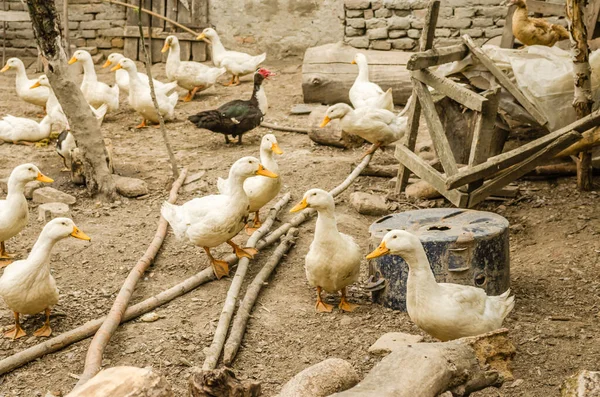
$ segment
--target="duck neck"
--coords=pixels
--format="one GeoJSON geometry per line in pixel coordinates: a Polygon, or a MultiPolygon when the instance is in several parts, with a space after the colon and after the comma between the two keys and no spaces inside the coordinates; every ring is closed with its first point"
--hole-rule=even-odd
{"type": "Polygon", "coordinates": [[[329,207],[327,208],[322,208],[318,209],[318,218],[317,218],[314,236],[314,240],[324,242],[331,241],[332,236],[339,237],[339,231],[338,231],[334,208],[329,207]]]}
{"type": "Polygon", "coordinates": [[[409,267],[409,279],[413,279],[417,288],[426,287],[424,286],[433,287],[431,286],[437,287],[437,283],[430,267],[429,261],[423,247],[419,242],[418,246],[413,251],[402,256],[408,265],[409,267]]]}
{"type": "Polygon", "coordinates": [[[45,235],[43,230],[38,239],[34,245],[27,259],[27,266],[32,270],[43,271],[49,273],[49,266],[44,266],[49,263],[48,260],[50,256],[52,250],[57,241],[45,235]]]}
{"type": "MultiPolygon", "coordinates": [[[[24,65],[21,62],[16,68],[16,82],[17,86],[26,85],[24,84],[29,84],[29,79],[28,79],[24,65]]],[[[29,86],[25,88],[29,89],[29,86]]]]}
{"type": "Polygon", "coordinates": [[[226,51],[218,35],[215,35],[211,40],[212,55],[213,59],[217,58],[226,51]]]}
{"type": "Polygon", "coordinates": [[[357,63],[359,71],[357,78],[358,81],[367,82],[369,81],[369,75],[368,64],[365,60],[361,60],[357,62],[357,63]]]}
{"type": "Polygon", "coordinates": [[[527,8],[525,4],[524,6],[518,5],[513,15],[513,21],[518,21],[520,22],[529,20],[529,13],[527,8]]]}
{"type": "Polygon", "coordinates": [[[45,135],[49,135],[51,131],[52,124],[51,119],[47,114],[39,123],[41,132],[45,135]]]}
{"type": "Polygon", "coordinates": [[[17,178],[10,176],[7,184],[8,190],[6,201],[19,200],[25,200],[24,192],[25,186],[28,181],[18,180],[17,178]]]}
{"type": "Polygon", "coordinates": [[[133,95],[131,94],[134,90],[136,91],[140,88],[141,84],[141,82],[137,72],[137,70],[123,70],[127,72],[129,79],[130,91],[130,95],[133,95]]]}
{"type": "Polygon", "coordinates": [[[97,80],[97,76],[95,71],[94,66],[92,61],[88,59],[83,61],[84,80],[90,82],[96,82],[97,80]]]}
{"type": "Polygon", "coordinates": [[[169,47],[169,53],[167,59],[167,64],[171,64],[175,66],[176,67],[178,67],[181,61],[180,56],[180,47],[178,43],[174,45],[172,43],[169,47]]]}
{"type": "Polygon", "coordinates": [[[248,177],[238,175],[234,175],[230,174],[228,178],[228,187],[227,194],[233,198],[233,202],[241,206],[239,207],[248,208],[249,203],[249,199],[243,187],[244,182],[248,177]]]}
{"type": "Polygon", "coordinates": [[[251,101],[256,104],[263,115],[265,115],[268,108],[268,103],[265,91],[264,90],[264,86],[260,83],[255,83],[252,96],[251,101]]]}
{"type": "Polygon", "coordinates": [[[260,156],[261,162],[266,168],[268,170],[275,173],[275,174],[279,174],[279,171],[277,162],[275,161],[273,152],[271,148],[265,149],[267,148],[261,148],[260,156]]]}

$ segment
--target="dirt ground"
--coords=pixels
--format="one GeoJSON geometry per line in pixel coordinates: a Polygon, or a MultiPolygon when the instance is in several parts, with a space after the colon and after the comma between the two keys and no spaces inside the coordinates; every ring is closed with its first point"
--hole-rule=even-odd
{"type": "MultiPolygon", "coordinates": [[[[517,348],[514,369],[515,380],[509,381],[500,389],[480,392],[476,396],[556,396],[563,379],[579,369],[597,370],[600,359],[600,284],[597,274],[600,245],[600,201],[596,192],[578,193],[573,176],[556,180],[519,181],[522,197],[507,202],[487,201],[477,208],[503,214],[511,222],[511,285],[517,304],[505,323],[517,348]]],[[[93,239],[91,243],[69,238],[58,243],[52,254],[52,270],[62,294],[51,320],[55,336],[107,313],[121,284],[154,235],[162,201],[166,199],[170,169],[158,129],[132,130],[140,120],[122,98],[121,110],[106,117],[102,133],[113,141],[117,173],[146,180],[151,193],[141,199],[123,199],[107,205],[88,197],[84,189],[71,184],[53,145],[39,148],[6,144],[0,146],[0,177],[7,177],[14,166],[31,161],[55,181],[51,186],[78,197],[71,214],[77,225],[93,239]]],[[[349,360],[362,377],[381,359],[366,350],[383,333],[393,331],[423,334],[405,314],[370,303],[370,295],[357,284],[350,288],[350,300],[361,305],[354,313],[315,314],[314,293],[305,280],[303,265],[314,228],[314,219],[301,226],[301,238],[278,269],[260,296],[233,370],[241,377],[260,380],[265,396],[273,395],[296,373],[331,356],[349,360]]],[[[119,328],[107,349],[103,365],[151,366],[167,378],[178,396],[187,395],[187,380],[193,365],[202,366],[205,348],[210,344],[231,278],[209,283],[156,310],[161,319],[148,324],[135,319],[119,328]]],[[[178,203],[216,191],[216,178],[226,176],[229,166],[239,157],[257,154],[261,136],[269,131],[259,128],[245,136],[243,146],[225,145],[222,135],[200,130],[186,120],[189,115],[236,98],[249,97],[252,87],[247,76],[240,87],[214,87],[190,103],[180,103],[176,109],[177,120],[167,124],[178,164],[189,167],[190,173],[206,171],[202,181],[181,190],[178,203]]],[[[343,181],[363,149],[345,150],[315,145],[305,134],[275,132],[284,153],[278,160],[284,183],[282,193],[290,191],[295,203],[308,188],[319,187],[329,190],[343,181]]],[[[82,370],[90,338],[0,377],[0,396],[43,396],[48,391],[69,393],[82,370]]],[[[198,248],[178,242],[170,232],[155,262],[138,286],[133,297],[134,303],[158,293],[207,267],[206,255],[198,248]]],[[[265,86],[271,107],[265,121],[304,127],[307,116],[291,116],[291,105],[302,102],[300,65],[291,61],[265,65],[280,74],[265,86]]],[[[336,201],[340,230],[354,236],[366,255],[369,248],[368,226],[377,218],[360,215],[347,203],[352,190],[386,194],[389,184],[385,178],[361,177],[336,201]]],[[[5,93],[0,99],[0,114],[34,117],[38,109],[17,99],[14,89],[14,75],[10,72],[0,75],[0,84],[5,93]]],[[[30,225],[6,246],[24,259],[43,226],[32,202],[30,225]]],[[[0,339],[0,358],[7,357],[41,341],[31,336],[16,341],[0,339]]],[[[23,324],[29,335],[43,323],[43,315],[25,317],[23,324]]],[[[0,302],[0,328],[12,326],[12,313],[0,302]]],[[[252,279],[270,253],[272,247],[252,262],[248,280],[252,279]]],[[[100,80],[112,83],[114,78],[107,70],[98,70],[100,80]]],[[[376,154],[374,163],[390,162],[390,152],[376,154]]],[[[400,203],[398,211],[414,209],[414,203],[400,203]]],[[[154,67],[159,79],[165,78],[162,64],[154,67]]],[[[366,262],[362,263],[362,283],[366,278],[366,262]]],[[[291,217],[286,209],[280,217],[281,222],[291,217]]],[[[218,254],[229,253],[228,247],[219,247],[218,254]]],[[[436,200],[436,206],[450,206],[442,200],[436,200]]],[[[329,302],[337,302],[339,297],[329,296],[329,302]]]]}

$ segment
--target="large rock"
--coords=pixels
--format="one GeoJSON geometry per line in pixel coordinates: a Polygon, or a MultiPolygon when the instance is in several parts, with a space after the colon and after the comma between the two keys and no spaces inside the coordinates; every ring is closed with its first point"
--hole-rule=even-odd
{"type": "Polygon", "coordinates": [[[344,360],[337,358],[331,358],[307,368],[296,375],[282,387],[280,394],[276,397],[323,397],[346,390],[356,385],[359,381],[358,375],[350,363],[344,360]]]}
{"type": "Polygon", "coordinates": [[[561,388],[561,397],[600,397],[600,372],[581,370],[569,378],[567,378],[561,388]]]}
{"type": "Polygon", "coordinates": [[[148,194],[148,188],[146,182],[140,179],[125,177],[117,175],[112,175],[115,181],[116,187],[117,192],[121,195],[125,197],[136,197],[148,194]]]}
{"type": "Polygon", "coordinates": [[[384,197],[378,195],[370,194],[362,192],[355,192],[350,195],[350,202],[353,207],[361,214],[375,216],[379,216],[387,214],[389,210],[384,197]]]}
{"type": "Polygon", "coordinates": [[[31,200],[33,197],[33,192],[38,189],[45,187],[44,183],[36,180],[37,181],[33,181],[29,182],[25,185],[24,194],[27,199],[31,200]]]}
{"type": "Polygon", "coordinates": [[[373,354],[382,355],[386,355],[394,351],[409,345],[421,342],[423,340],[423,336],[419,335],[413,335],[400,332],[391,332],[383,335],[367,350],[373,354]]]}
{"type": "Polygon", "coordinates": [[[410,198],[419,199],[431,199],[438,198],[442,196],[430,183],[424,180],[421,180],[406,187],[405,191],[406,197],[410,198]]]}
{"type": "Polygon", "coordinates": [[[33,201],[40,204],[49,203],[63,203],[68,205],[72,205],[76,203],[76,199],[75,197],[60,191],[51,187],[44,187],[33,191],[32,195],[33,201]]]}
{"type": "Polygon", "coordinates": [[[103,370],[91,379],[80,388],[70,393],[65,397],[98,397],[102,396],[119,397],[173,397],[174,395],[170,386],[165,379],[148,368],[141,368],[122,366],[103,370]]]}
{"type": "Polygon", "coordinates": [[[62,217],[71,217],[70,213],[69,206],[63,203],[47,203],[41,204],[38,208],[38,220],[46,223],[55,218],[62,217]]]}

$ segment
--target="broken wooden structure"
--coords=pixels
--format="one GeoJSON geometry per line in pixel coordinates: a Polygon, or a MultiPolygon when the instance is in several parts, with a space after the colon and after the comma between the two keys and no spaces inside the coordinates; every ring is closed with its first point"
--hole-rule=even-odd
{"type": "Polygon", "coordinates": [[[527,110],[534,120],[542,126],[548,125],[543,115],[523,94],[519,89],[474,42],[468,35],[462,36],[463,43],[434,50],[433,41],[439,6],[439,1],[432,1],[422,37],[421,52],[414,54],[407,64],[413,85],[413,94],[416,98],[409,107],[407,132],[402,142],[396,145],[396,156],[400,163],[395,194],[401,193],[406,187],[411,172],[428,182],[440,193],[457,207],[470,208],[532,170],[542,162],[552,157],[581,138],[581,134],[600,123],[600,110],[569,125],[508,152],[501,153],[506,135],[497,133],[494,127],[498,109],[497,97],[500,87],[477,93],[463,87],[455,82],[432,71],[431,67],[461,60],[469,54],[478,59],[492,74],[500,86],[504,88],[527,110]],[[476,113],[476,120],[472,137],[468,164],[459,168],[428,86],[476,113]],[[425,117],[435,151],[444,172],[438,171],[414,152],[421,114],[425,117]]]}
{"type": "MultiPolygon", "coordinates": [[[[141,13],[142,22],[147,46],[152,45],[152,63],[165,62],[168,53],[161,53],[164,41],[169,35],[175,35],[179,39],[182,61],[192,60],[201,62],[207,60],[207,47],[205,42],[196,40],[196,36],[175,27],[164,20],[145,13],[141,13]],[[152,41],[148,40],[148,27],[152,25],[152,41]]],[[[143,0],[143,7],[179,23],[195,31],[200,32],[208,26],[208,0],[189,0],[185,1],[175,0],[143,0]]],[[[140,44],[138,22],[139,14],[133,9],[127,7],[126,18],[126,25],[124,29],[124,45],[123,52],[124,56],[133,60],[144,61],[143,49],[140,44]]],[[[137,5],[137,0],[128,2],[137,5]]]]}

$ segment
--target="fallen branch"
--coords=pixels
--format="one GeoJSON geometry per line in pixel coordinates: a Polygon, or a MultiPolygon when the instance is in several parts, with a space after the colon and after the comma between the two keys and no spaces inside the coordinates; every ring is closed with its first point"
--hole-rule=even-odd
{"type": "MultiPolygon", "coordinates": [[[[237,269],[228,292],[214,336],[211,346],[207,349],[204,363],[202,369],[207,370],[215,369],[223,347],[239,294],[242,286],[243,280],[247,272],[250,259],[245,257],[239,261],[237,269]]],[[[261,237],[269,231],[273,224],[278,213],[289,201],[291,197],[289,192],[272,207],[266,220],[261,227],[252,234],[248,240],[246,247],[255,248],[261,237]]]]}
{"type": "MultiPolygon", "coordinates": [[[[121,322],[137,283],[151,263],[152,263],[162,244],[166,235],[168,223],[161,215],[156,233],[151,243],[146,251],[130,272],[119,292],[119,293],[104,322],[94,337],[89,347],[85,362],[84,371],[80,379],[74,388],[76,389],[81,386],[95,375],[101,368],[102,359],[104,351],[112,336],[121,322]]],[[[178,192],[187,174],[187,168],[185,168],[173,185],[170,192],[168,202],[173,203],[176,201],[178,192]]]]}
{"type": "Polygon", "coordinates": [[[224,349],[223,360],[224,364],[229,366],[233,361],[239,349],[251,313],[262,287],[267,281],[276,267],[280,262],[283,257],[295,243],[298,233],[298,229],[292,227],[287,233],[266,263],[248,287],[246,293],[238,310],[235,316],[230,335],[224,349]]]}
{"type": "Polygon", "coordinates": [[[396,177],[398,173],[398,169],[399,165],[397,163],[392,165],[369,165],[362,171],[361,175],[366,176],[382,177],[387,178],[392,178],[396,177]]]}
{"type": "MultiPolygon", "coordinates": [[[[150,90],[151,98],[158,117],[162,137],[168,154],[171,165],[174,180],[177,179],[179,175],[177,164],[167,133],[163,117],[160,112],[155,92],[154,83],[151,68],[152,63],[146,47],[145,42],[141,14],[141,8],[142,0],[139,0],[139,5],[136,11],[138,12],[138,25],[140,36],[140,45],[142,46],[145,59],[145,64],[150,90]]],[[[152,41],[151,32],[151,25],[148,28],[148,37],[149,35],[150,45],[152,41]]]]}
{"type": "MultiPolygon", "coordinates": [[[[64,348],[94,335],[96,332],[106,320],[107,316],[90,321],[77,328],[54,337],[1,360],[0,363],[0,375],[7,373],[43,356],[60,350],[64,348]]],[[[171,301],[176,298],[193,290],[203,284],[215,279],[214,272],[210,266],[195,275],[172,287],[135,305],[129,307],[122,318],[121,323],[134,319],[171,301]]]]}
{"type": "Polygon", "coordinates": [[[566,157],[577,154],[577,153],[590,150],[595,147],[600,145],[600,127],[596,127],[583,133],[581,139],[565,149],[556,155],[555,158],[566,157]]]}
{"type": "Polygon", "coordinates": [[[266,122],[262,122],[260,127],[281,131],[290,132],[294,132],[303,134],[307,134],[312,130],[308,128],[292,127],[281,126],[274,124],[266,122]]]}

